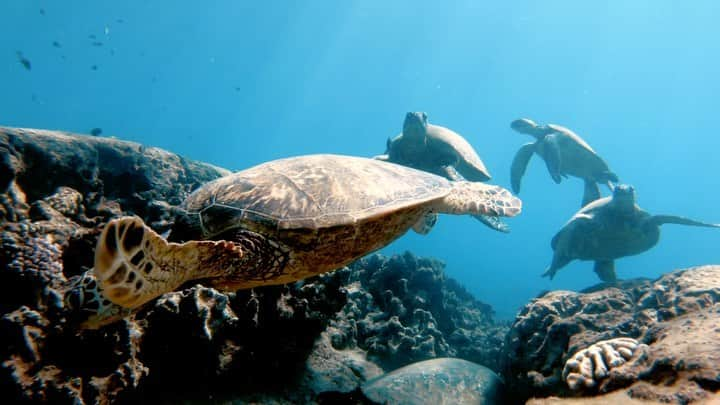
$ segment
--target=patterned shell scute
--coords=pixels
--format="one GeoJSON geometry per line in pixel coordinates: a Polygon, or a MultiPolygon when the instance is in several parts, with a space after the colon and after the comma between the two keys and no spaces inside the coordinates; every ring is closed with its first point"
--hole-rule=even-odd
{"type": "Polygon", "coordinates": [[[267,229],[313,229],[350,224],[375,216],[389,215],[402,208],[426,203],[444,197],[450,190],[449,182],[441,177],[395,164],[364,158],[336,155],[307,155],[268,162],[210,182],[190,195],[185,202],[184,208],[189,212],[200,212],[205,236],[212,236],[234,227],[250,224],[252,229],[258,226],[267,229]]]}

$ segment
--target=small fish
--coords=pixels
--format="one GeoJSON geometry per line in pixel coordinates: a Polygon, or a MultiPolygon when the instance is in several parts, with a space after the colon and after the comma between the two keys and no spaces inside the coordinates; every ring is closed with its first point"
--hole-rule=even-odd
{"type": "Polygon", "coordinates": [[[24,57],[21,51],[16,51],[17,56],[20,63],[29,71],[31,70],[31,63],[28,59],[24,57]]]}
{"type": "Polygon", "coordinates": [[[92,34],[91,34],[87,36],[89,37],[87,38],[92,39],[97,39],[96,35],[92,34]]]}
{"type": "Polygon", "coordinates": [[[39,11],[40,14],[44,16],[45,15],[45,11],[42,7],[39,11]]]}
{"type": "Polygon", "coordinates": [[[94,128],[93,127],[90,131],[90,134],[93,136],[98,136],[102,134],[102,129],[98,127],[94,128]]]}
{"type": "Polygon", "coordinates": [[[102,47],[104,45],[103,42],[98,41],[94,41],[93,43],[92,41],[92,45],[98,47],[102,47]]]}
{"type": "Polygon", "coordinates": [[[123,19],[116,19],[116,22],[121,24],[125,22],[124,21],[123,19]]]}
{"type": "Polygon", "coordinates": [[[239,87],[234,87],[234,89],[237,93],[238,92],[242,89],[239,87]]]}
{"type": "Polygon", "coordinates": [[[98,70],[98,66],[96,65],[92,65],[91,68],[91,70],[96,71],[98,70]]]}
{"type": "Polygon", "coordinates": [[[58,41],[54,41],[53,40],[52,45],[57,48],[61,48],[62,47],[60,43],[58,41]]]}

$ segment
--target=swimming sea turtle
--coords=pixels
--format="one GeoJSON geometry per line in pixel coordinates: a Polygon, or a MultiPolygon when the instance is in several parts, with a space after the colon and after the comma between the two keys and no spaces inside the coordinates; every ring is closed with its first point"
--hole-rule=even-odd
{"type": "Polygon", "coordinates": [[[397,404],[451,404],[456,405],[475,404],[492,405],[506,403],[504,396],[504,385],[502,379],[491,370],[483,366],[459,358],[437,358],[411,364],[368,381],[361,388],[362,393],[370,400],[378,403],[397,404]]]}
{"type": "MultiPolygon", "coordinates": [[[[375,159],[391,162],[436,174],[451,180],[488,181],[491,177],[486,167],[471,145],[459,134],[447,128],[428,123],[427,114],[423,112],[408,112],[405,117],[402,133],[393,138],[388,139],[385,154],[376,156],[375,159]]],[[[491,228],[503,232],[509,232],[509,226],[496,217],[477,215],[476,218],[491,228]]]]}
{"type": "Polygon", "coordinates": [[[720,224],[705,223],[678,216],[664,215],[652,215],[640,208],[636,203],[636,197],[634,187],[626,185],[616,185],[612,196],[596,200],[582,208],[570,220],[553,238],[551,243],[554,253],[552,264],[543,275],[553,278],[557,271],[574,259],[595,261],[594,270],[603,282],[611,282],[616,281],[614,262],[617,258],[634,255],[647,251],[658,243],[660,235],[660,225],[669,223],[705,227],[720,228],[720,224]]]}
{"type": "Polygon", "coordinates": [[[585,184],[582,207],[601,197],[597,183],[605,183],[612,190],[612,183],[618,182],[618,177],[609,168],[607,164],[585,141],[572,131],[567,128],[554,124],[538,125],[532,120],[524,118],[516,120],[511,123],[511,128],[518,132],[534,136],[537,141],[525,144],[519,149],[514,158],[511,168],[511,185],[514,192],[519,194],[521,181],[531,157],[535,152],[544,159],[548,170],[554,181],[559,184],[562,177],[573,176],[583,179],[585,184]]]}
{"type": "MultiPolygon", "coordinates": [[[[261,286],[287,283],[336,269],[393,241],[411,228],[423,234],[429,231],[438,213],[514,216],[520,213],[521,201],[501,187],[466,181],[453,182],[429,173],[371,159],[333,155],[310,155],[271,161],[207,183],[189,196],[177,211],[175,221],[167,241],[136,217],[124,217],[110,221],[101,233],[96,247],[94,273],[98,281],[88,286],[102,290],[102,295],[117,306],[134,309],[162,294],[174,290],[189,280],[201,280],[213,287],[231,291],[261,286]]],[[[102,300],[93,299],[92,310],[97,312],[88,327],[98,326],[107,321],[101,314],[118,314],[118,310],[102,300]]],[[[96,292],[90,291],[78,297],[98,297],[96,292]]]]}

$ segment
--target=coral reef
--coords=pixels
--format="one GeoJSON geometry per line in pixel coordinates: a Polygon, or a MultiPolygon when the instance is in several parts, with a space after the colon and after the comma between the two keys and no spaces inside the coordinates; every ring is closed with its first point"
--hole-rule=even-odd
{"type": "Polygon", "coordinates": [[[478,301],[452,280],[444,277],[442,263],[408,254],[388,258],[375,254],[347,268],[294,284],[225,293],[199,285],[190,285],[155,300],[130,317],[115,307],[118,322],[94,331],[81,328],[86,315],[77,311],[78,300],[106,306],[101,297],[74,297],[74,284],[93,285],[91,272],[94,245],[104,223],[121,215],[138,215],[160,233],[170,228],[173,206],[199,185],[229,172],[223,169],[187,160],[168,152],[119,140],[39,130],[0,128],[0,282],[8,288],[0,305],[0,397],[12,400],[88,403],[146,400],[234,399],[282,403],[330,400],[337,394],[344,400],[358,398],[360,384],[396,367],[439,356],[457,356],[497,369],[507,325],[494,325],[490,307],[478,301]]]}
{"type": "Polygon", "coordinates": [[[704,266],[670,273],[656,280],[605,286],[585,293],[558,291],[547,293],[526,305],[513,324],[506,340],[506,356],[503,371],[507,381],[520,400],[530,397],[563,396],[592,396],[623,389],[630,398],[664,402],[688,403],[710,399],[720,388],[720,317],[720,266],[704,266]],[[594,378],[590,384],[583,378],[568,378],[569,388],[563,379],[576,366],[573,360],[575,354],[591,347],[595,344],[617,338],[630,338],[640,342],[639,349],[630,357],[620,353],[625,362],[610,369],[603,378],[594,378]],[[563,364],[569,364],[565,374],[563,364]]]}
{"type": "Polygon", "coordinates": [[[608,376],[610,370],[624,364],[632,358],[639,345],[643,349],[647,349],[647,345],[640,345],[635,339],[627,338],[617,338],[599,342],[577,352],[565,363],[562,374],[563,378],[571,389],[576,390],[584,387],[589,388],[595,386],[597,380],[601,380],[608,376]]]}
{"type": "Polygon", "coordinates": [[[503,339],[508,326],[493,324],[492,311],[488,305],[478,301],[453,280],[444,277],[442,262],[433,259],[416,257],[409,253],[386,258],[380,255],[374,255],[353,264],[348,288],[348,302],[331,324],[335,331],[330,335],[333,346],[339,349],[358,347],[366,351],[369,358],[377,362],[387,371],[418,361],[439,357],[459,357],[497,370],[499,357],[502,352],[503,339]]]}

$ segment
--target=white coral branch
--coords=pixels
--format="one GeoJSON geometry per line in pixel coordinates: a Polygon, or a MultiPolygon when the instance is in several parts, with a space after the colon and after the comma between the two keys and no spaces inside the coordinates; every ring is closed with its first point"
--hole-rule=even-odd
{"type": "Polygon", "coordinates": [[[595,386],[596,382],[608,376],[610,369],[620,366],[630,359],[633,355],[636,349],[640,345],[637,340],[630,338],[616,338],[599,342],[592,345],[575,353],[566,363],[563,370],[563,378],[572,390],[576,390],[583,387],[588,388],[595,386]]]}

